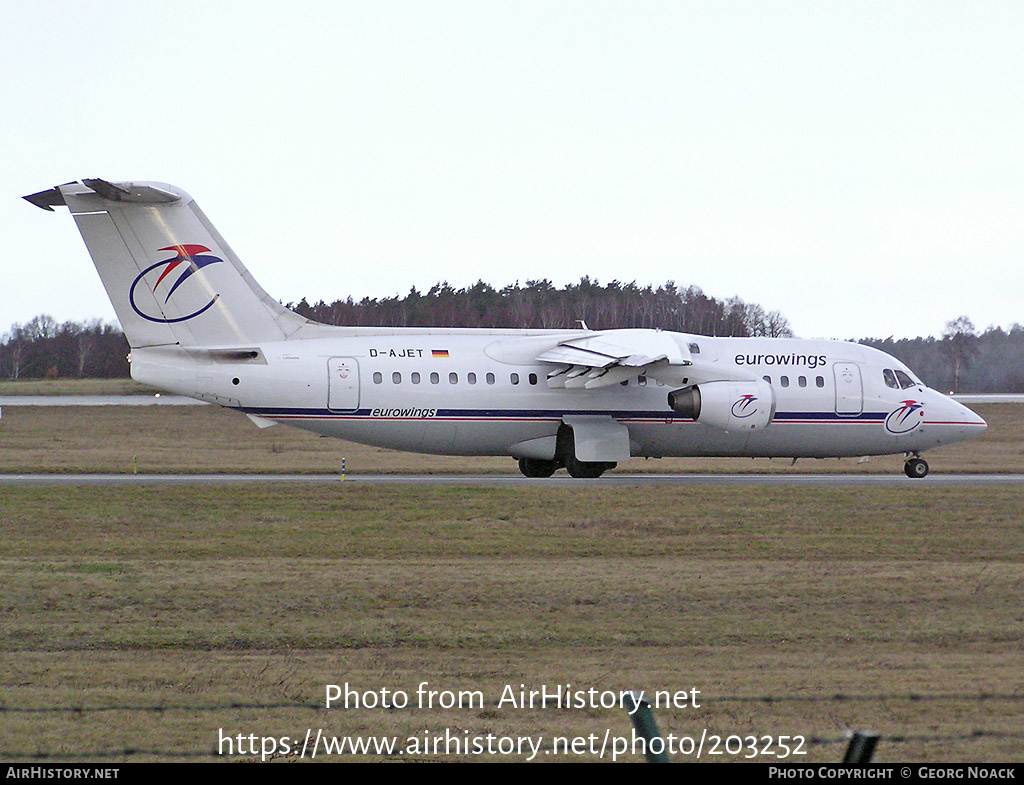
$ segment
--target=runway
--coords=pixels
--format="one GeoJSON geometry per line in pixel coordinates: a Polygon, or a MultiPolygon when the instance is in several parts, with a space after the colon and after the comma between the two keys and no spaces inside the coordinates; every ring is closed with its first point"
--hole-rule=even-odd
{"type": "Polygon", "coordinates": [[[46,407],[143,406],[181,406],[210,405],[205,402],[186,397],[167,394],[143,395],[14,395],[0,396],[0,407],[21,407],[25,406],[46,407]]]}
{"type": "Polygon", "coordinates": [[[738,486],[859,488],[864,487],[894,487],[917,488],[963,486],[1024,485],[1024,474],[934,474],[922,479],[910,479],[902,474],[611,474],[598,479],[575,479],[565,475],[544,479],[532,479],[517,475],[446,474],[442,475],[410,474],[395,475],[371,474],[162,474],[0,474],[0,486],[56,486],[79,485],[114,486],[148,485],[153,486],[274,483],[374,486],[434,486],[510,488],[581,487],[635,487],[654,486],[707,487],[738,486]]]}

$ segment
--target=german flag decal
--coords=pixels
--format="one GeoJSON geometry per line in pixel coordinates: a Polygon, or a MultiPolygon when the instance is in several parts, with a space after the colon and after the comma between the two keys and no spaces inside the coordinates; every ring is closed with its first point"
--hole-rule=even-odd
{"type": "Polygon", "coordinates": [[[445,349],[432,349],[432,358],[449,358],[449,351],[445,349]]]}

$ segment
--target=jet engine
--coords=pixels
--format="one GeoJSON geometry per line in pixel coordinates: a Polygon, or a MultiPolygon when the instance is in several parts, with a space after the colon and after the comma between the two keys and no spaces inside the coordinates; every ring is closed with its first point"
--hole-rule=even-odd
{"type": "Polygon", "coordinates": [[[675,411],[700,423],[718,428],[728,432],[757,430],[766,427],[770,423],[775,410],[775,400],[772,386],[762,380],[752,381],[717,381],[695,385],[673,391],[668,394],[668,404],[675,411]]]}

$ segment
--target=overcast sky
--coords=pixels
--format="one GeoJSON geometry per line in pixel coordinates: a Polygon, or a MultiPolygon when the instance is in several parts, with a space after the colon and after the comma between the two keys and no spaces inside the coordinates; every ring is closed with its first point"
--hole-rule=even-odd
{"type": "Polygon", "coordinates": [[[72,220],[32,208],[18,197],[81,177],[169,182],[189,190],[266,290],[283,301],[391,295],[444,280],[461,287],[481,278],[495,285],[546,277],[561,285],[587,275],[605,281],[694,284],[715,297],[737,296],[783,312],[802,338],[940,334],[945,322],[965,313],[981,328],[1024,320],[1024,3],[1016,2],[485,2],[87,2],[1,0],[0,231],[6,252],[0,289],[0,332],[41,312],[59,319],[115,318],[72,220]]]}

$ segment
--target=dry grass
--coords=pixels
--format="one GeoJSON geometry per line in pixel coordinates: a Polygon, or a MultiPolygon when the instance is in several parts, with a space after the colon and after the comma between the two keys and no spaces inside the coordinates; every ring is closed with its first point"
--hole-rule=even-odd
{"type": "MultiPolygon", "coordinates": [[[[0,425],[0,472],[155,472],[225,472],[330,473],[340,471],[341,459],[345,457],[349,473],[512,473],[517,470],[511,458],[464,458],[403,453],[324,438],[281,425],[260,431],[241,414],[210,406],[181,407],[5,407],[0,425]]],[[[977,439],[927,453],[935,472],[1024,472],[1024,404],[991,404],[974,408],[991,424],[989,430],[977,439]]],[[[901,473],[902,457],[890,456],[858,464],[855,459],[801,460],[793,467],[788,460],[748,459],[634,459],[619,466],[619,472],[794,472],[901,473]]]]}
{"type": "Polygon", "coordinates": [[[43,395],[47,396],[108,395],[153,395],[155,389],[127,378],[115,379],[46,379],[0,380],[0,396],[24,396],[43,395]]]}
{"type": "MultiPolygon", "coordinates": [[[[481,689],[493,704],[504,685],[571,683],[580,687],[702,690],[702,709],[658,711],[662,731],[818,735],[837,741],[845,729],[871,727],[886,735],[967,736],[976,729],[1020,734],[1021,701],[971,700],[981,692],[1022,694],[1024,489],[815,489],[539,488],[524,491],[472,488],[338,486],[0,488],[0,657],[0,705],[21,707],[321,703],[326,682],[412,691],[421,680],[449,689],[481,689]],[[830,701],[835,694],[952,695],[963,699],[830,701]],[[781,694],[806,699],[766,704],[730,698],[781,694]]],[[[218,732],[304,735],[307,726],[336,734],[411,733],[448,728],[508,734],[629,734],[622,711],[517,710],[490,706],[482,710],[386,711],[288,708],[2,715],[0,752],[80,754],[128,747],[200,755],[214,746],[218,732]]],[[[919,740],[880,746],[877,760],[1021,761],[1020,739],[986,736],[953,742],[919,740]]],[[[807,760],[838,761],[842,746],[813,744],[807,760]]]]}

